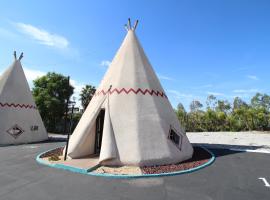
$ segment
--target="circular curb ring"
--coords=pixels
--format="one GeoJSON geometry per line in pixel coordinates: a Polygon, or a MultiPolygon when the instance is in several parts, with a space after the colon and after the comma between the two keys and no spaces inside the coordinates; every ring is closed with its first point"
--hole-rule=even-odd
{"type": "Polygon", "coordinates": [[[190,173],[197,171],[206,167],[212,164],[215,160],[215,156],[211,151],[206,148],[202,146],[199,146],[208,152],[211,156],[211,158],[205,163],[199,166],[185,170],[171,172],[154,174],[133,175],[120,175],[105,173],[96,173],[91,171],[95,169],[95,167],[87,170],[56,163],[49,163],[40,158],[43,154],[55,149],[52,149],[45,152],[41,153],[36,157],[36,161],[41,164],[44,165],[55,168],[62,169],[74,172],[92,176],[106,177],[113,178],[129,179],[132,178],[147,178],[154,177],[171,176],[183,174],[190,173]]]}

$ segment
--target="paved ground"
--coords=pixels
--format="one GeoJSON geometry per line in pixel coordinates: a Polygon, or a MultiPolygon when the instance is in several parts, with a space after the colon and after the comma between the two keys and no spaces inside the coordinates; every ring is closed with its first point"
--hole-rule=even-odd
{"type": "Polygon", "coordinates": [[[199,171],[189,174],[170,177],[159,178],[133,179],[126,180],[122,179],[112,179],[82,175],[58,169],[51,168],[37,164],[35,158],[37,154],[46,150],[62,145],[64,143],[49,143],[26,145],[0,147],[0,200],[81,200],[94,199],[92,200],[104,199],[108,200],[113,199],[117,200],[122,199],[151,199],[155,200],[164,199],[194,199],[198,200],[211,199],[230,199],[247,200],[252,199],[269,200],[270,194],[270,187],[265,187],[264,181],[257,179],[263,177],[270,183],[270,154],[264,154],[240,152],[218,149],[212,151],[217,155],[217,159],[213,165],[199,171]]]}
{"type": "Polygon", "coordinates": [[[262,152],[266,152],[270,153],[270,132],[265,132],[252,131],[248,132],[188,132],[187,135],[189,139],[192,143],[197,143],[206,145],[210,144],[212,147],[221,148],[242,149],[255,150],[253,151],[262,152]]]}

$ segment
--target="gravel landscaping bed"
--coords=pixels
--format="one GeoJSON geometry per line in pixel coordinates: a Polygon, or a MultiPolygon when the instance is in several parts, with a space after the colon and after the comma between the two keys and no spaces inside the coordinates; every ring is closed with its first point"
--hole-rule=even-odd
{"type": "Polygon", "coordinates": [[[141,168],[144,175],[145,174],[156,174],[173,172],[178,171],[186,170],[197,167],[204,164],[209,161],[210,158],[211,160],[212,155],[204,149],[200,147],[194,147],[194,153],[192,158],[178,164],[165,165],[157,166],[143,167],[141,168]]]}
{"type": "Polygon", "coordinates": [[[105,173],[123,175],[129,175],[150,174],[158,174],[167,173],[186,170],[200,166],[204,164],[210,160],[212,156],[210,153],[203,148],[199,147],[194,147],[194,153],[192,158],[183,162],[176,164],[167,165],[155,166],[137,167],[135,166],[101,166],[94,171],[96,173],[105,173]]]}
{"type": "Polygon", "coordinates": [[[47,152],[41,155],[40,158],[45,158],[53,156],[62,156],[63,154],[64,147],[61,147],[54,149],[47,152]]]}
{"type": "MultiPolygon", "coordinates": [[[[194,168],[202,165],[206,163],[210,160],[212,156],[208,151],[201,147],[196,147],[195,145],[194,150],[193,157],[190,159],[177,164],[164,165],[156,166],[147,166],[143,167],[133,166],[100,166],[93,171],[93,172],[102,174],[107,173],[105,174],[124,175],[133,175],[154,174],[160,174],[164,173],[177,172],[194,168]]],[[[50,157],[59,156],[61,160],[63,156],[63,151],[64,147],[60,147],[58,148],[57,148],[47,152],[40,156],[40,158],[41,158],[52,163],[54,163],[54,161],[50,161],[49,159],[50,157]]]]}

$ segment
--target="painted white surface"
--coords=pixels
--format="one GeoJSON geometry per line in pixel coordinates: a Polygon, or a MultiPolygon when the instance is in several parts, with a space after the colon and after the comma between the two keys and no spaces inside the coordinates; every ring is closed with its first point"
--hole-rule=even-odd
{"type": "MultiPolygon", "coordinates": [[[[0,144],[15,144],[35,142],[45,140],[49,137],[48,136],[38,110],[31,108],[8,106],[2,106],[0,109],[0,144]],[[16,138],[14,138],[6,131],[15,125],[17,125],[24,132],[16,138]],[[36,131],[31,128],[36,125],[38,128],[36,131]]],[[[34,100],[21,65],[20,60],[15,60],[11,66],[6,70],[0,78],[0,102],[3,104],[7,103],[16,105],[18,104],[26,106],[32,106],[36,107],[34,100]]]]}
{"type": "MultiPolygon", "coordinates": [[[[143,165],[167,164],[176,163],[190,158],[193,153],[193,149],[181,127],[174,111],[168,99],[160,95],[151,95],[147,93],[144,95],[141,93],[136,94],[132,92],[127,94],[124,92],[119,94],[115,92],[109,95],[109,105],[105,107],[105,101],[102,103],[105,110],[105,129],[103,131],[103,139],[101,149],[101,157],[100,161],[106,160],[106,164],[143,165]],[[171,127],[175,129],[177,133],[183,136],[181,150],[174,145],[172,141],[167,138],[171,127]],[[107,111],[110,115],[106,115],[107,111]]],[[[138,89],[154,91],[165,93],[133,30],[129,30],[121,46],[113,60],[100,85],[96,90],[107,92],[111,85],[111,92],[115,89],[120,90],[124,88],[128,90],[131,88],[137,91],[138,89]]],[[[70,140],[70,147],[67,152],[70,158],[78,158],[90,153],[89,151],[91,144],[84,139],[90,134],[91,127],[95,125],[96,116],[97,116],[96,110],[102,100],[103,94],[94,96],[76,128],[70,140]]]]}
{"type": "Polygon", "coordinates": [[[262,180],[265,185],[265,187],[270,187],[270,185],[268,181],[265,179],[267,178],[262,177],[258,178],[258,179],[262,180]]]}

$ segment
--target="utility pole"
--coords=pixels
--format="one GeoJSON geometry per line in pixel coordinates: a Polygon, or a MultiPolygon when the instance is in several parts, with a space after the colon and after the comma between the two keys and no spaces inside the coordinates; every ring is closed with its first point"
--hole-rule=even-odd
{"type": "MultiPolygon", "coordinates": [[[[66,147],[65,149],[64,160],[66,160],[67,156],[68,145],[69,141],[69,133],[67,131],[67,120],[68,114],[69,100],[69,96],[66,100],[66,111],[65,115],[64,130],[65,134],[67,134],[66,147]]],[[[68,88],[69,86],[69,82],[70,78],[69,75],[67,80],[68,82],[68,88]]]]}

